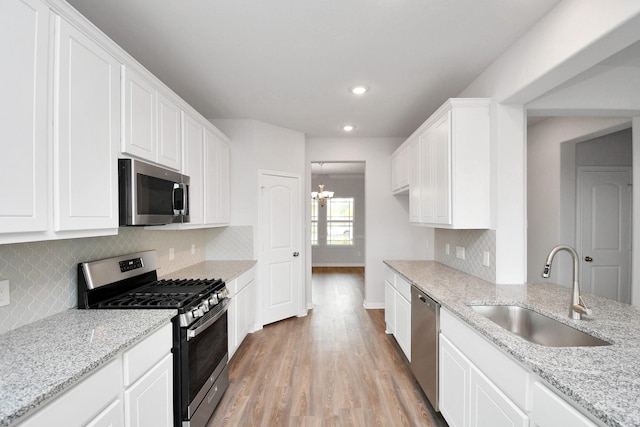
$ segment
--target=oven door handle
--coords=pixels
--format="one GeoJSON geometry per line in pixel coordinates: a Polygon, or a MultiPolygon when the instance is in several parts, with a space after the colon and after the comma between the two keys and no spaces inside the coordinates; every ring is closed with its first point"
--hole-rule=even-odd
{"type": "Polygon", "coordinates": [[[226,312],[227,312],[230,301],[229,299],[223,299],[222,303],[224,307],[217,313],[212,317],[208,319],[201,324],[192,329],[190,328],[186,330],[187,341],[188,341],[197,336],[218,320],[226,312]]]}

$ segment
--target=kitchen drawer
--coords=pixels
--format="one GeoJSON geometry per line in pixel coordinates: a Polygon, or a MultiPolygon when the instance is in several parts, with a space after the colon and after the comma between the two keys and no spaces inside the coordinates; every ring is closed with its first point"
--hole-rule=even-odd
{"type": "Polygon", "coordinates": [[[236,282],[236,292],[238,292],[248,285],[249,283],[255,279],[255,273],[253,267],[252,268],[243,273],[239,276],[237,277],[236,282]]]}
{"type": "Polygon", "coordinates": [[[464,354],[504,393],[518,406],[525,411],[530,410],[530,394],[532,378],[532,374],[522,366],[480,335],[468,325],[445,309],[441,309],[440,324],[442,333],[464,354]]]}
{"type": "Polygon", "coordinates": [[[171,322],[149,336],[129,350],[123,353],[123,358],[124,386],[127,387],[135,382],[169,353],[172,346],[172,324],[171,322]]]}
{"type": "Polygon", "coordinates": [[[567,426],[584,427],[596,427],[597,425],[582,414],[554,392],[538,381],[535,381],[533,388],[532,420],[534,426],[539,427],[567,426]]]}
{"type": "Polygon", "coordinates": [[[395,286],[397,290],[406,300],[410,302],[411,300],[411,283],[406,280],[401,276],[397,274],[396,275],[396,281],[395,286]]]}
{"type": "Polygon", "coordinates": [[[387,267],[385,269],[385,281],[386,281],[392,286],[395,288],[396,287],[395,278],[396,274],[395,273],[391,268],[387,267]]]}

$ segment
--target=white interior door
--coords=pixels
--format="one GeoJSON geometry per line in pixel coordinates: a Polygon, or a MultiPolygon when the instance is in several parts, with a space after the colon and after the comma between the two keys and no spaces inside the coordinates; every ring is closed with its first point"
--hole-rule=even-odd
{"type": "Polygon", "coordinates": [[[261,191],[261,234],[262,238],[261,261],[262,268],[261,279],[262,312],[263,324],[267,324],[297,315],[300,306],[299,302],[304,284],[302,277],[301,258],[299,254],[301,246],[301,229],[302,219],[300,201],[300,177],[295,175],[272,172],[262,172],[260,181],[261,191]]]}
{"type": "Polygon", "coordinates": [[[631,302],[631,187],[632,179],[631,168],[592,168],[579,168],[578,185],[579,190],[578,209],[578,235],[581,260],[581,282],[583,291],[627,303],[631,302]]]}

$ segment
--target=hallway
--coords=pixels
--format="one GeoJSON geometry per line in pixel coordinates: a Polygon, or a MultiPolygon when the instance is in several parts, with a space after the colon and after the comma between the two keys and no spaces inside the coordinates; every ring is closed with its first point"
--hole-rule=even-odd
{"type": "Polygon", "coordinates": [[[230,385],[208,426],[435,426],[433,411],[418,387],[394,339],[384,333],[384,310],[364,310],[363,304],[364,268],[315,268],[313,272],[313,290],[314,306],[307,317],[289,319],[266,326],[263,330],[249,335],[236,353],[230,364],[230,385]]]}

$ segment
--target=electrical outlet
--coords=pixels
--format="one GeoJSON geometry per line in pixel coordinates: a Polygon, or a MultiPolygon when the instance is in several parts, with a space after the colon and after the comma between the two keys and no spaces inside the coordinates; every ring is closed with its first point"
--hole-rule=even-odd
{"type": "Polygon", "coordinates": [[[193,243],[192,242],[191,249],[191,254],[194,255],[196,254],[196,245],[193,243]]]}
{"type": "Polygon", "coordinates": [[[456,249],[456,258],[460,259],[465,260],[465,249],[466,248],[457,246],[456,249]]]}
{"type": "Polygon", "coordinates": [[[8,280],[0,280],[0,306],[5,306],[10,304],[10,281],[8,280]]]}
{"type": "Polygon", "coordinates": [[[175,257],[174,248],[169,248],[169,261],[173,261],[175,257]]]}
{"type": "Polygon", "coordinates": [[[450,244],[448,243],[446,244],[445,245],[445,253],[446,255],[450,255],[450,244]]]}
{"type": "Polygon", "coordinates": [[[484,251],[483,254],[483,262],[482,262],[485,267],[490,267],[490,254],[488,251],[484,251]]]}

